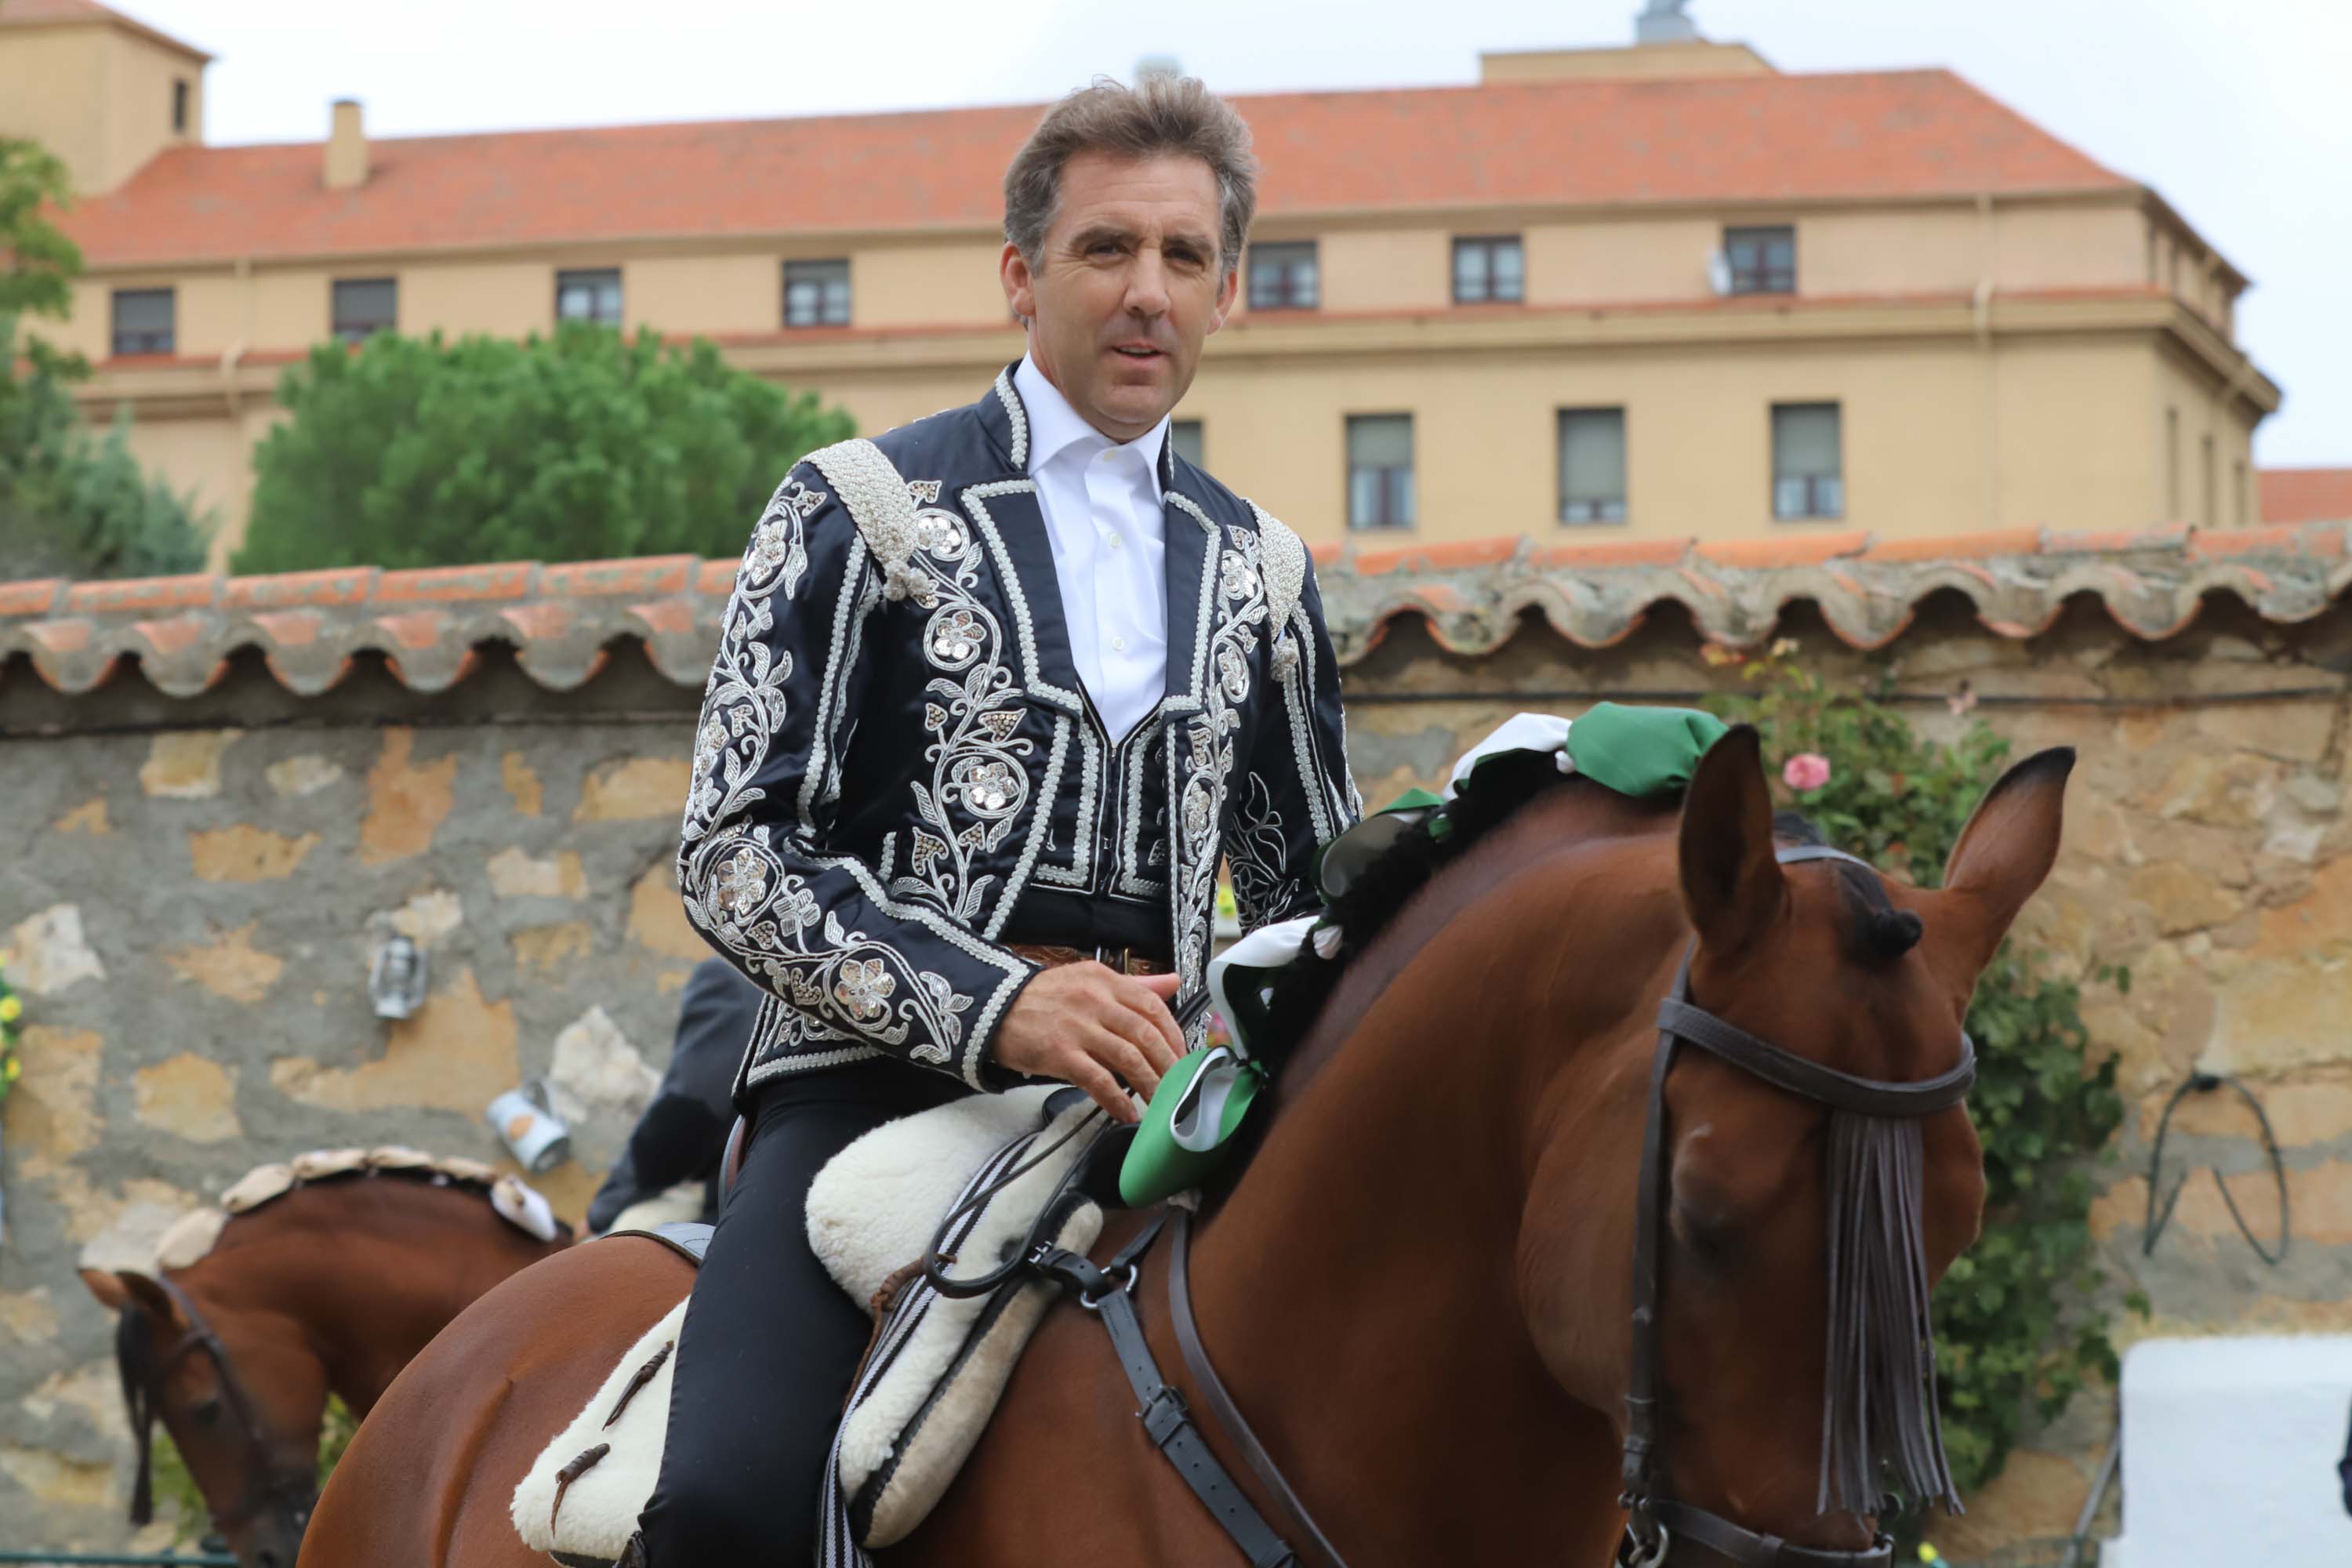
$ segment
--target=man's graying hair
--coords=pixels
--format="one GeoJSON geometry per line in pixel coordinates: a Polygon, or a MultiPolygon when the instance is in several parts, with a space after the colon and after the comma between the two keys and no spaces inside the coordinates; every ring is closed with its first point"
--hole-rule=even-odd
{"type": "Polygon", "coordinates": [[[1254,216],[1257,172],[1249,130],[1236,112],[1196,79],[1154,72],[1131,88],[1104,77],[1069,95],[1051,109],[1012,162],[1004,180],[1006,238],[1034,266],[1057,205],[1059,174],[1072,156],[1096,151],[1136,159],[1161,154],[1195,156],[1210,167],[1220,189],[1220,272],[1236,268],[1254,216]]]}

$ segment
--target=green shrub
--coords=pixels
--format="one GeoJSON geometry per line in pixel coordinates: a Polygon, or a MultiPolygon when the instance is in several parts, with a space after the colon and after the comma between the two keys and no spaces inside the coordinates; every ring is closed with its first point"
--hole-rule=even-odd
{"type": "MultiPolygon", "coordinates": [[[[175,1514],[175,1546],[194,1543],[210,1531],[210,1517],[204,1497],[167,1433],[159,1426],[151,1438],[152,1479],[160,1513],[170,1510],[175,1514]]],[[[318,1485],[322,1489],[356,1432],[359,1421],[339,1395],[330,1394],[323,1415],[318,1466],[318,1485]]]]}
{"type": "MultiPolygon", "coordinates": [[[[53,359],[34,359],[16,375],[0,378],[0,581],[56,576],[114,578],[171,574],[200,571],[206,556],[206,530],[191,498],[175,495],[165,483],[145,472],[129,448],[127,411],[101,437],[85,425],[68,389],[69,369],[53,359]]],[[[16,358],[11,321],[0,317],[0,364],[16,358]]]]}
{"type": "Polygon", "coordinates": [[[673,553],[730,558],[740,552],[752,522],[790,466],[811,450],[855,433],[848,416],[728,364],[709,342],[667,348],[648,331],[631,340],[591,323],[567,323],[551,339],[372,337],[358,352],[324,344],[282,379],[278,399],[292,416],[258,446],[251,516],[236,571],[268,573],[355,564],[414,567],[513,560],[569,561],[673,553]]]}
{"type": "MultiPolygon", "coordinates": [[[[1965,1494],[1998,1473],[2028,1415],[2053,1417],[2094,1375],[2113,1382],[2118,1369],[2105,1315],[2089,1300],[2100,1279],[2092,1263],[2090,1163],[2123,1120],[2112,1055],[2093,1061],[2077,985],[2040,973],[2041,956],[2023,938],[2010,939],[1980,978],[1966,1023],[1979,1050],[1979,1078],[1968,1102],[1983,1147],[1988,1194],[1979,1240],[1955,1263],[1935,1293],[1942,1419],[1954,1475],[1965,1494]]],[[[1836,691],[1797,662],[1786,639],[1746,669],[1753,691],[1711,704],[1725,717],[1757,724],[1773,768],[1808,752],[1828,760],[1829,779],[1815,789],[1775,785],[1783,801],[1814,822],[1831,842],[1926,887],[1938,886],[1945,861],[1971,809],[2001,771],[2009,743],[1979,721],[1949,746],[1921,740],[1885,694],[1836,691]]]]}

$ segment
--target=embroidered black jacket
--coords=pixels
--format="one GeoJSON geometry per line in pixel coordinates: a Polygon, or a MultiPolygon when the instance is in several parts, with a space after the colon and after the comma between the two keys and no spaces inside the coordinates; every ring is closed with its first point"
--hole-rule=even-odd
{"type": "Polygon", "coordinates": [[[1007,374],[977,404],[818,452],[793,469],[756,525],[737,578],[698,728],[678,868],[688,919],[766,993],[737,1092],[775,1077],[889,1054],[992,1089],[1011,1081],[989,1055],[997,1025],[1036,967],[1009,950],[1039,905],[1072,898],[1147,910],[1170,938],[1185,1001],[1204,988],[1219,858],[1228,858],[1242,921],[1251,927],[1312,909],[1311,856],[1361,809],[1347,767],[1338,676],[1307,551],[1291,531],[1171,451],[1162,453],[1169,673],[1164,700],[1121,743],[1108,741],[1075,673],[1048,535],[1026,467],[1027,421],[1007,374]]]}

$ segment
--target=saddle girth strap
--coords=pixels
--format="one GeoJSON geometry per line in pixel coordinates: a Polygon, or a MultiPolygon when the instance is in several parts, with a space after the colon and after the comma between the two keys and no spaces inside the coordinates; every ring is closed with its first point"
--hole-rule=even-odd
{"type": "Polygon", "coordinates": [[[1312,1518],[1237,1406],[1216,1373],[1200,1336],[1189,1290],[1189,1244],[1192,1215],[1181,1208],[1175,1215],[1170,1258],[1170,1310],[1176,1335],[1187,1369],[1216,1423],[1242,1451],[1244,1458],[1299,1533],[1310,1542],[1332,1568],[1346,1568],[1345,1562],[1312,1518]]]}
{"type": "Polygon", "coordinates": [[[1137,1414],[1151,1440],[1254,1568],[1299,1568],[1297,1554],[1267,1523],[1218,1461],[1195,1426],[1183,1394],[1163,1378],[1140,1325],[1133,1292],[1139,1258],[1165,1222],[1154,1221],[1118,1255],[1108,1268],[1097,1268],[1083,1256],[1056,1247],[1044,1249],[1034,1258],[1036,1268],[1073,1288],[1080,1306],[1099,1317],[1139,1405],[1137,1414]]]}

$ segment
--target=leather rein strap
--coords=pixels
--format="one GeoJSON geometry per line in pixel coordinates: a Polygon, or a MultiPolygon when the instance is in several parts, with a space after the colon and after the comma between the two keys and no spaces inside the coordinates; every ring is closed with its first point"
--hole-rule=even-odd
{"type": "MultiPolygon", "coordinates": [[[[1954,1068],[1929,1079],[1893,1083],[1850,1075],[1793,1055],[1695,1005],[1690,998],[1690,968],[1697,947],[1695,940],[1681,961],[1672,990],[1659,1006],[1659,1037],[1652,1072],[1639,1180],[1633,1268],[1633,1356],[1620,1502],[1628,1511],[1627,1533],[1617,1561],[1630,1568],[1669,1568],[1677,1541],[1685,1541],[1739,1568],[1891,1568],[1895,1542],[1882,1531],[1864,1552],[1800,1548],[1664,1495],[1660,1405],[1664,1385],[1659,1258],[1667,1178],[1665,1087],[1678,1043],[1696,1047],[1783,1091],[1847,1112],[1879,1118],[1917,1119],[1961,1103],[1975,1079],[1973,1043],[1963,1033],[1961,1059],[1954,1068]]],[[[1876,873],[1865,861],[1824,846],[1803,846],[1779,850],[1780,864],[1833,859],[1876,873]]]]}
{"type": "MultiPolygon", "coordinates": [[[[225,1401],[235,1418],[248,1453],[249,1477],[239,1500],[229,1509],[210,1513],[215,1525],[225,1530],[242,1525],[275,1502],[286,1504],[298,1524],[305,1524],[318,1489],[315,1470],[279,1468],[275,1463],[271,1439],[224,1345],[184,1289],[159,1270],[154,1279],[189,1325],[184,1336],[155,1366],[152,1386],[146,1393],[151,1411],[160,1404],[163,1384],[172,1368],[185,1355],[200,1349],[211,1362],[225,1401]]],[[[149,1455],[142,1445],[133,1513],[149,1501],[149,1455]]]]}
{"type": "MultiPolygon", "coordinates": [[[[1299,1557],[1266,1521],[1220,1464],[1194,1425],[1184,1394],[1164,1378],[1144,1334],[1133,1299],[1141,1258],[1168,1222],[1165,1215],[1150,1223],[1100,1270],[1083,1256],[1056,1247],[1043,1247],[1030,1259],[1036,1268],[1075,1289],[1079,1306],[1101,1320],[1139,1405],[1137,1413],[1152,1442],[1166,1456],[1184,1481],[1255,1568],[1297,1568],[1299,1557]]],[[[1182,1247],[1190,1215],[1177,1210],[1178,1247],[1182,1247]]],[[[1281,1487],[1276,1495],[1288,1497],[1288,1488],[1281,1487]]]]}

